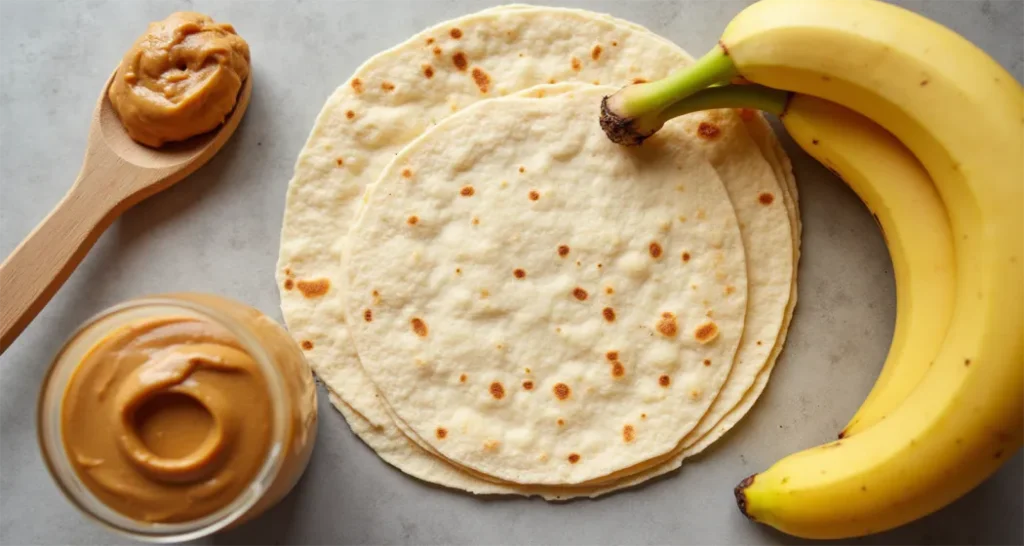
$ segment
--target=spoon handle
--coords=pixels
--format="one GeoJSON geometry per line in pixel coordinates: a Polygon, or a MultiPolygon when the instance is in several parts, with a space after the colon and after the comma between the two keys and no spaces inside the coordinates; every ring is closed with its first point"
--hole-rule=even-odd
{"type": "Polygon", "coordinates": [[[53,296],[78,265],[100,236],[116,217],[110,203],[89,188],[92,184],[85,183],[90,170],[84,168],[77,181],[53,210],[18,246],[0,266],[0,353],[1,355],[53,296]]]}

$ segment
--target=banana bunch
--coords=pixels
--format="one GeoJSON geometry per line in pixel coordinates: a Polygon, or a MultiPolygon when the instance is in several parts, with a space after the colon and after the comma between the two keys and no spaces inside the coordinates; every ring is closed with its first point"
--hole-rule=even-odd
{"type": "Polygon", "coordinates": [[[700,109],[723,107],[758,108],[776,113],[800,146],[847,181],[875,215],[892,254],[897,286],[897,326],[888,358],[870,395],[836,441],[790,455],[769,468],[742,481],[735,491],[739,507],[748,517],[794,535],[810,538],[848,538],[890,529],[940,509],[979,484],[1020,448],[1024,431],[1024,93],[1015,79],[982,51],[952,31],[914,13],[874,0],[762,0],[743,11],[728,25],[717,47],[694,66],[660,81],[631,86],[604,100],[601,122],[612,140],[636,145],[672,117],[700,109]],[[728,85],[739,79],[756,85],[728,85]]]}

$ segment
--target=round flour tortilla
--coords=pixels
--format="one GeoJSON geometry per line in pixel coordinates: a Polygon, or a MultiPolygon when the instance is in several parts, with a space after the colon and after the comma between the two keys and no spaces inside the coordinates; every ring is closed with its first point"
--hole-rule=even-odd
{"type": "MultiPolygon", "coordinates": [[[[344,322],[339,294],[341,286],[339,271],[343,241],[358,207],[359,196],[401,148],[433,124],[472,103],[521,90],[539,84],[568,81],[627,83],[637,79],[653,80],[690,61],[689,57],[660,37],[615,22],[609,17],[578,10],[516,7],[512,9],[483,11],[437,25],[370,59],[328,99],[298,159],[287,196],[277,273],[283,315],[291,333],[308,348],[307,357],[319,378],[343,399],[354,400],[373,386],[362,371],[344,322]]],[[[376,426],[388,424],[391,419],[379,404],[360,404],[355,410],[376,426]]]]}
{"type": "MultiPolygon", "coordinates": [[[[739,405],[727,414],[718,426],[684,451],[680,447],[667,457],[662,457],[648,467],[631,475],[598,485],[566,487],[525,486],[513,484],[501,484],[469,474],[459,467],[433,455],[404,434],[398,426],[373,426],[353,410],[349,403],[362,406],[379,403],[374,392],[364,392],[359,399],[348,402],[342,400],[331,391],[331,401],[346,418],[354,431],[384,460],[407,473],[422,480],[478,494],[504,494],[535,495],[555,501],[581,497],[594,497],[639,484],[679,468],[683,459],[699,452],[729,429],[749,410],[767,382],[770,367],[766,366],[757,376],[755,385],[745,393],[739,405]]],[[[798,252],[799,234],[799,220],[796,209],[796,189],[788,159],[761,115],[746,113],[742,118],[762,153],[781,183],[781,191],[795,238],[794,252],[798,252]]],[[[553,94],[558,91],[545,85],[537,91],[526,91],[522,95],[553,94]]],[[[788,305],[784,329],[788,325],[795,299],[795,292],[788,305]]],[[[771,357],[771,365],[781,347],[784,330],[771,357]]]]}
{"type": "Polygon", "coordinates": [[[639,149],[613,145],[596,122],[601,98],[616,89],[580,84],[577,89],[546,98],[508,97],[479,103],[439,123],[399,153],[367,194],[367,204],[349,234],[346,258],[349,322],[362,365],[399,418],[445,458],[489,476],[521,484],[576,484],[600,478],[670,452],[701,419],[729,373],[743,327],[746,304],[746,267],[735,213],[715,170],[676,126],[668,126],[639,149]]]}
{"type": "MultiPolygon", "coordinates": [[[[681,454],[612,486],[593,488],[533,488],[493,484],[469,475],[423,450],[399,431],[362,370],[341,317],[338,295],[341,287],[338,272],[340,234],[347,230],[363,188],[374,179],[390,156],[415,136],[415,131],[402,132],[393,142],[381,141],[365,147],[344,133],[351,130],[348,106],[364,107],[371,119],[388,119],[392,106],[378,94],[356,94],[352,85],[389,72],[389,65],[430,59],[434,52],[423,45],[431,39],[446,52],[451,46],[450,29],[499,23],[487,15],[510,7],[489,10],[438,25],[365,63],[354,76],[337,90],[324,108],[297,164],[288,196],[278,274],[284,315],[291,331],[307,348],[310,362],[331,393],[332,402],[344,414],[354,431],[387,462],[420,479],[477,493],[538,494],[550,499],[595,495],[639,482],[679,467],[681,454]],[[357,169],[344,169],[332,164],[335,149],[350,149],[346,155],[355,156],[357,169]]],[[[513,65],[508,79],[524,86],[561,80],[604,81],[622,85],[636,78],[657,79],[692,59],[677,47],[637,25],[592,12],[514,6],[525,11],[490,33],[478,34],[484,37],[526,25],[572,25],[580,31],[562,41],[577,41],[571,48],[584,63],[584,71],[567,73],[559,67],[565,62],[560,48],[547,49],[541,44],[530,44],[523,55],[537,66],[513,65]],[[602,60],[611,62],[591,65],[585,55],[603,44],[602,60]],[[610,43],[635,51],[631,56],[608,57],[610,43]],[[626,72],[626,77],[614,82],[610,75],[626,72]]],[[[759,114],[743,118],[775,173],[792,226],[794,264],[799,241],[799,220],[796,213],[796,191],[786,157],[770,129],[759,114]]],[[[781,346],[781,336],[773,353],[737,406],[686,455],[698,451],[728,430],[748,410],[767,381],[768,372],[781,346]]],[[[451,111],[445,87],[435,92],[425,92],[418,103],[422,110],[442,117],[451,111]]],[[[784,336],[795,301],[795,290],[786,307],[780,335],[784,336]]],[[[512,55],[488,51],[495,56],[492,66],[499,66],[512,55]]],[[[757,295],[757,286],[751,283],[751,298],[757,295]]],[[[748,251],[748,262],[755,253],[748,251]]]]}

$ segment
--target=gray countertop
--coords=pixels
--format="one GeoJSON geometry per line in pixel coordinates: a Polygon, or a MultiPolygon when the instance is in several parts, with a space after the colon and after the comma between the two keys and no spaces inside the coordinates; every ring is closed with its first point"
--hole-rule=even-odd
{"type": "MultiPolygon", "coordinates": [[[[121,55],[146,24],[176,10],[195,9],[232,23],[251,44],[256,81],[250,108],[236,135],[209,164],[180,184],[130,210],[103,237],[56,297],[0,360],[0,543],[105,544],[126,541],[86,521],[59,493],[44,468],[35,439],[35,405],[42,376],[56,350],[79,323],[112,303],[149,293],[183,290],[214,292],[246,301],[280,320],[274,272],[285,192],[295,159],[324,100],[362,61],[433,23],[498,3],[455,0],[425,1],[35,1],[0,1],[0,252],[6,256],[59,199],[77,175],[91,113],[100,89],[121,55]]],[[[799,303],[787,346],[769,388],[748,417],[713,448],[662,480],[596,500],[552,505],[536,499],[484,499],[423,484],[387,466],[362,444],[321,395],[320,439],[304,479],[281,504],[253,522],[205,541],[211,543],[499,544],[792,543],[802,542],[745,520],[735,507],[731,489],[737,481],[793,451],[832,439],[865,397],[886,354],[894,320],[894,282],[885,245],[869,214],[845,186],[783,137],[796,166],[804,225],[804,255],[800,268],[799,303]]],[[[950,507],[901,529],[861,540],[865,543],[1024,543],[1021,453],[993,477],[950,507]]],[[[1024,67],[1024,4],[1020,0],[899,2],[953,28],[984,49],[1021,80],[1024,67]]],[[[703,53],[745,1],[615,1],[557,3],[603,11],[644,24],[696,54],[703,53]]]]}

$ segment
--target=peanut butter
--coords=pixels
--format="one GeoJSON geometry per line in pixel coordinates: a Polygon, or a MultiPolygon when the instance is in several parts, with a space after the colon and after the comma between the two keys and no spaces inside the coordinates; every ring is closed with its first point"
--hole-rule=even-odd
{"type": "Polygon", "coordinates": [[[156,148],[167,142],[178,141],[213,130],[222,123],[234,107],[240,90],[250,71],[250,55],[248,46],[230,24],[216,23],[208,16],[192,12],[176,12],[163,21],[152,23],[124,56],[110,86],[108,96],[128,134],[137,141],[156,148]]]}
{"type": "Polygon", "coordinates": [[[189,524],[216,512],[235,524],[252,518],[277,502],[292,488],[307,465],[315,441],[317,417],[315,385],[301,350],[284,329],[255,309],[233,301],[209,295],[181,293],[125,303],[82,328],[58,356],[44,388],[41,437],[48,460],[63,460],[96,501],[141,524],[189,524]],[[66,366],[69,372],[52,405],[51,384],[66,366]],[[56,445],[48,438],[49,414],[60,424],[56,445]],[[51,447],[63,450],[62,457],[55,459],[51,447]]]}

